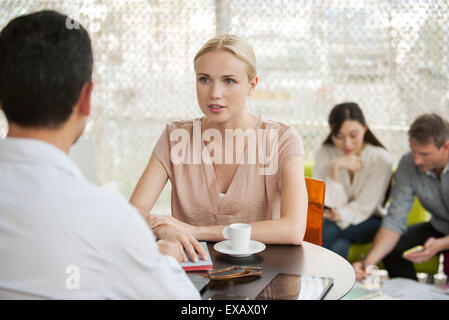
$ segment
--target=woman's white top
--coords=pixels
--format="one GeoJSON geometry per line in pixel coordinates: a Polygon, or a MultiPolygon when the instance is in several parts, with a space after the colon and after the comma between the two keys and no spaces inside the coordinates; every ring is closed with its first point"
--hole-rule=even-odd
{"type": "Polygon", "coordinates": [[[324,180],[326,185],[325,196],[325,205],[331,208],[335,208],[342,218],[337,224],[340,228],[344,229],[351,225],[356,225],[362,223],[374,214],[379,214],[383,215],[382,205],[392,174],[393,159],[389,152],[383,148],[369,144],[366,144],[360,155],[363,162],[363,167],[355,173],[351,182],[349,171],[345,169],[341,169],[340,174],[340,181],[338,182],[330,178],[330,167],[332,162],[337,158],[344,156],[343,152],[333,145],[321,145],[315,153],[313,175],[314,178],[324,180]]]}

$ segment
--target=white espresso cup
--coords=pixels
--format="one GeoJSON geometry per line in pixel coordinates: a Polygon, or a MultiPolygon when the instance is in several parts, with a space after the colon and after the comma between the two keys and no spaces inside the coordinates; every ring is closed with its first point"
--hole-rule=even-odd
{"type": "Polygon", "coordinates": [[[234,223],[224,228],[222,233],[225,238],[231,240],[231,246],[232,250],[237,251],[247,251],[249,247],[250,238],[251,234],[251,225],[243,223],[234,223]]]}

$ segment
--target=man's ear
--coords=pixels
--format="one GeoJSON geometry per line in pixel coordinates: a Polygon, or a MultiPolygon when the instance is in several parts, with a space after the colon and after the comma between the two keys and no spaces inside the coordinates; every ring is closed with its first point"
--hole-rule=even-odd
{"type": "Polygon", "coordinates": [[[442,147],[446,149],[447,150],[449,150],[449,140],[446,140],[442,147]]]}
{"type": "Polygon", "coordinates": [[[93,89],[93,82],[88,81],[84,84],[81,90],[78,102],[78,108],[80,113],[85,116],[89,116],[91,111],[91,97],[93,89]]]}

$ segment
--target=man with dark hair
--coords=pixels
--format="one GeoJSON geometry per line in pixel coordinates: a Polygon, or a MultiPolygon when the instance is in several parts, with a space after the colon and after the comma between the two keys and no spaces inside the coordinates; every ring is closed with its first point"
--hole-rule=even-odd
{"type": "Polygon", "coordinates": [[[123,197],[110,195],[88,182],[67,155],[71,146],[82,135],[91,106],[93,56],[90,39],[84,27],[68,29],[66,23],[68,17],[54,11],[41,11],[19,17],[11,21],[0,33],[0,105],[9,124],[8,136],[0,141],[0,291],[0,298],[111,299],[199,299],[199,294],[180,266],[183,255],[182,246],[165,241],[156,242],[154,235],[136,209],[123,197]]]}
{"type": "MultiPolygon", "coordinates": [[[[412,262],[419,263],[426,261],[438,254],[449,250],[449,122],[435,113],[422,115],[414,121],[408,132],[411,151],[405,154],[401,159],[394,176],[394,183],[391,194],[391,205],[374,240],[373,246],[366,257],[365,265],[375,265],[382,260],[389,273],[390,277],[403,277],[417,280],[416,275],[412,262]],[[414,197],[417,197],[422,205],[432,216],[430,221],[413,225],[407,228],[407,216],[414,202],[414,197]],[[403,255],[405,251],[419,245],[423,247],[419,250],[412,250],[413,252],[403,255]]],[[[366,275],[361,262],[357,262],[353,264],[358,280],[363,279],[366,275]]]]}
{"type": "Polygon", "coordinates": [[[1,75],[0,82],[0,91],[3,110],[9,122],[24,128],[43,127],[57,129],[68,120],[80,95],[89,95],[92,90],[91,78],[93,63],[92,50],[89,36],[84,28],[69,30],[60,26],[65,17],[50,11],[44,11],[31,15],[18,17],[9,23],[7,27],[2,31],[0,46],[1,75]]]}

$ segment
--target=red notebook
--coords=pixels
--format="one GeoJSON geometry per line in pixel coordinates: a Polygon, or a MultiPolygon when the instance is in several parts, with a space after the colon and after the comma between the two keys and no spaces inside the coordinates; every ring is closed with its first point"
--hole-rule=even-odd
{"type": "MultiPolygon", "coordinates": [[[[198,255],[198,262],[195,263],[191,261],[181,263],[183,270],[188,271],[200,271],[209,270],[213,269],[213,264],[208,250],[207,243],[205,242],[200,242],[206,252],[207,256],[207,260],[201,260],[201,259],[198,255]]],[[[187,255],[186,253],[187,257],[189,257],[188,253],[187,255]]]]}

